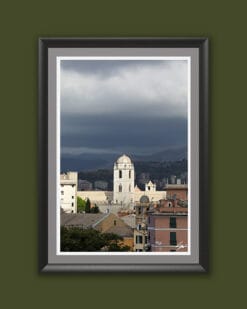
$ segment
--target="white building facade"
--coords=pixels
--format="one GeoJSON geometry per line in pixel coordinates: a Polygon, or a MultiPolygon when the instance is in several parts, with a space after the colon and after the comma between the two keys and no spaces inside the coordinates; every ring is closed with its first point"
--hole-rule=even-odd
{"type": "Polygon", "coordinates": [[[68,172],[68,173],[60,175],[60,201],[61,209],[66,213],[77,213],[77,191],[78,173],[76,172],[68,172]]]}

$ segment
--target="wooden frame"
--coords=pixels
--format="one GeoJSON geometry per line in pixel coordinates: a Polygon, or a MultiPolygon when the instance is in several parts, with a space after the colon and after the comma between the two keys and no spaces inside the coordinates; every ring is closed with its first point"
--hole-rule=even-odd
{"type": "Polygon", "coordinates": [[[208,270],[208,262],[209,258],[208,249],[208,160],[208,38],[203,38],[39,38],[39,134],[38,138],[39,144],[39,227],[39,270],[43,272],[121,272],[204,272],[208,270]],[[93,257],[90,262],[87,257],[68,257],[64,259],[51,254],[51,238],[55,243],[55,238],[53,226],[57,223],[55,217],[51,216],[54,201],[57,202],[56,188],[56,176],[54,171],[58,172],[56,162],[56,148],[58,144],[56,140],[52,139],[56,126],[51,128],[51,120],[56,123],[56,95],[54,89],[56,82],[55,64],[51,63],[51,59],[56,59],[57,55],[66,54],[75,51],[82,51],[86,49],[96,51],[113,51],[117,49],[121,51],[134,50],[136,52],[149,50],[151,54],[156,53],[161,54],[164,49],[170,54],[177,51],[190,57],[196,64],[194,69],[196,80],[192,80],[191,90],[195,92],[194,104],[191,108],[192,117],[191,121],[196,123],[192,125],[191,136],[191,151],[192,159],[191,170],[192,176],[191,185],[195,186],[191,190],[191,200],[195,204],[191,205],[192,219],[191,225],[199,228],[196,230],[197,242],[189,257],[181,256],[173,262],[165,257],[145,256],[108,256],[106,260],[100,256],[93,257]],[[193,218],[194,210],[196,214],[193,218]],[[198,207],[195,211],[194,206],[198,207]]]}

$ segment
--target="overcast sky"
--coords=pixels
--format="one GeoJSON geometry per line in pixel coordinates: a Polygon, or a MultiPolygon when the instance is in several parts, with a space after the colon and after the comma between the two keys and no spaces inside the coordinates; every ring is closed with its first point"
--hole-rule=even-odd
{"type": "Polygon", "coordinates": [[[168,148],[178,147],[187,145],[187,104],[188,88],[187,83],[188,65],[186,60],[61,60],[61,156],[77,155],[85,153],[121,153],[140,155],[155,153],[168,148]]]}

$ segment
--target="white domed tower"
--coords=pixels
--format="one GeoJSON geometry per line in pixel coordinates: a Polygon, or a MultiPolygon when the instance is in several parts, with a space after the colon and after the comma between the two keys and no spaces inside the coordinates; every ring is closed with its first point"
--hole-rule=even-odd
{"type": "Polygon", "coordinates": [[[135,177],[134,172],[134,166],[129,157],[125,155],[123,155],[114,163],[113,180],[113,202],[116,204],[120,204],[124,206],[133,206],[134,204],[134,181],[135,177]]]}

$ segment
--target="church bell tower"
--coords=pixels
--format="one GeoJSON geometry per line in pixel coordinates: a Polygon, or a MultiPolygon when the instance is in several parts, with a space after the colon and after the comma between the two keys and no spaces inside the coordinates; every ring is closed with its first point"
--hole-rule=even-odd
{"type": "Polygon", "coordinates": [[[113,177],[113,200],[114,204],[119,204],[126,207],[133,207],[134,203],[134,181],[135,177],[134,172],[134,166],[129,157],[124,154],[120,157],[118,159],[114,164],[113,177]]]}

